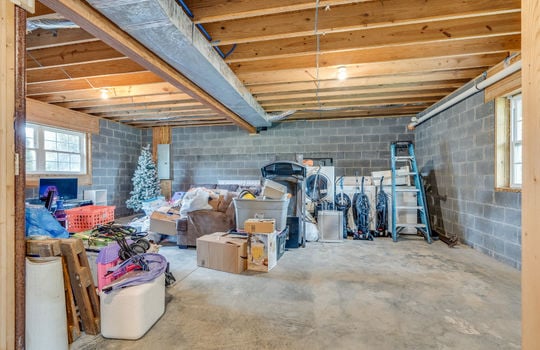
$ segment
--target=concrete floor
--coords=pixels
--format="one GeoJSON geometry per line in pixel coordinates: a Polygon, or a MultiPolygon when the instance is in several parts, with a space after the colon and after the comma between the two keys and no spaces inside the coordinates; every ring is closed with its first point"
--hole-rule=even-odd
{"type": "Polygon", "coordinates": [[[287,251],[274,269],[267,273],[246,273],[238,275],[197,267],[195,249],[181,250],[174,246],[162,247],[160,252],[168,258],[177,283],[167,290],[166,312],[144,337],[136,341],[106,339],[100,336],[82,336],[70,349],[375,349],[379,350],[390,349],[521,349],[520,273],[465,246],[449,249],[442,241],[429,245],[422,240],[411,237],[395,243],[384,237],[373,241],[346,241],[342,243],[308,243],[306,247],[287,251]]]}

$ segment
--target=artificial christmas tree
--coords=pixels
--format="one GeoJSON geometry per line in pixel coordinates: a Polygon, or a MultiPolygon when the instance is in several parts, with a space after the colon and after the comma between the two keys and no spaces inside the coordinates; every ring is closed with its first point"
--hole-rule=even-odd
{"type": "Polygon", "coordinates": [[[140,210],[142,206],[142,202],[159,196],[161,192],[159,181],[157,177],[157,170],[150,151],[150,145],[142,148],[138,161],[138,166],[134,173],[133,178],[132,176],[133,189],[130,193],[131,197],[126,202],[126,206],[136,211],[140,210]]]}

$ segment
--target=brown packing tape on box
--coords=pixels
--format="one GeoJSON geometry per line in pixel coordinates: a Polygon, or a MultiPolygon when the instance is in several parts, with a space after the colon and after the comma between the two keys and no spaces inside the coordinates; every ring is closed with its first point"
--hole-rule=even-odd
{"type": "Polygon", "coordinates": [[[275,219],[249,219],[244,222],[244,230],[249,233],[273,233],[275,230],[275,219]]]}

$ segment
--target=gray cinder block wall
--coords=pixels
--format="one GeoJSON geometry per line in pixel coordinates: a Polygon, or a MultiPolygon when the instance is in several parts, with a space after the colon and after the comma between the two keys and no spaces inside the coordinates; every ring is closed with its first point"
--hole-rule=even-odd
{"type": "Polygon", "coordinates": [[[142,145],[142,130],[103,119],[100,122],[100,131],[99,135],[92,135],[92,172],[93,178],[91,186],[84,186],[80,190],[91,189],[107,189],[108,205],[116,205],[115,216],[118,217],[131,214],[130,210],[126,208],[125,202],[129,197],[129,193],[132,189],[131,178],[136,168],[142,145]]]}
{"type": "Polygon", "coordinates": [[[249,135],[243,130],[233,126],[215,127],[173,128],[172,139],[173,175],[173,191],[186,190],[190,184],[200,184],[215,183],[219,180],[259,180],[261,176],[260,167],[277,160],[295,160],[297,154],[302,154],[304,159],[312,158],[333,158],[336,176],[346,175],[353,176],[357,170],[360,175],[370,175],[371,171],[389,169],[389,145],[394,140],[413,140],[414,133],[406,131],[406,125],[410,118],[365,118],[355,120],[309,121],[283,122],[257,135],[249,135]]]}
{"type": "Polygon", "coordinates": [[[494,174],[495,168],[494,159],[494,101],[484,103],[484,93],[480,92],[435,116],[417,127],[415,131],[416,152],[420,169],[430,184],[427,194],[431,214],[435,216],[435,226],[449,235],[457,235],[462,242],[500,261],[519,269],[521,265],[521,193],[495,191],[494,174]]]}

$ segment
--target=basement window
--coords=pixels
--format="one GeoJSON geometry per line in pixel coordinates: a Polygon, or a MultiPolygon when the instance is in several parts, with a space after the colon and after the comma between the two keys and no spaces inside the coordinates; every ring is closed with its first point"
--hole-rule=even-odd
{"type": "Polygon", "coordinates": [[[520,191],[522,183],[522,98],[521,93],[512,96],[496,98],[496,127],[495,131],[496,137],[496,167],[495,171],[496,183],[496,190],[507,191],[520,191]]]}
{"type": "Polygon", "coordinates": [[[87,134],[70,130],[35,124],[26,123],[26,170],[28,175],[68,175],[73,176],[87,174],[87,134]]]}

